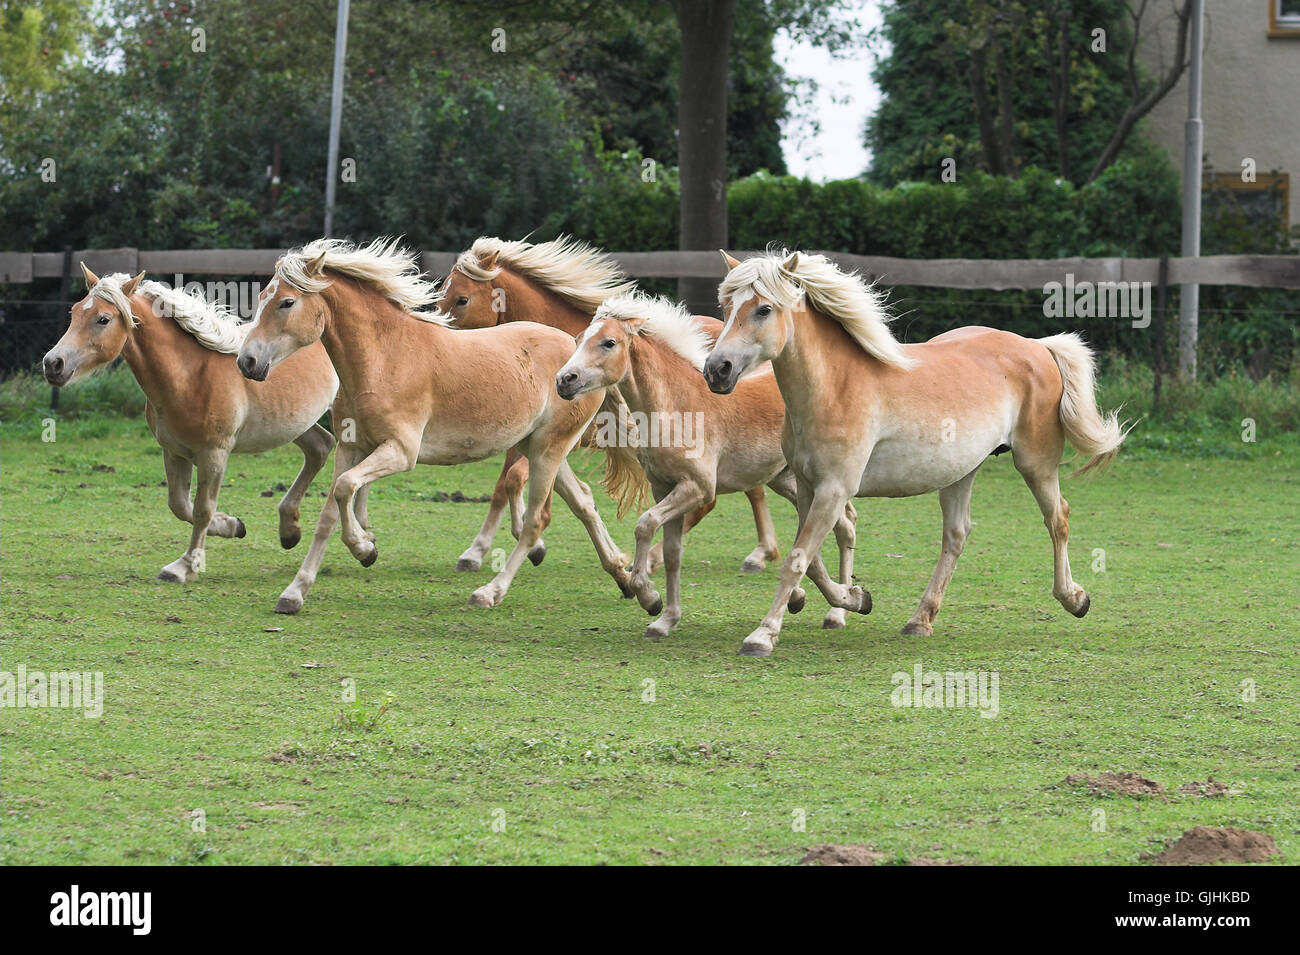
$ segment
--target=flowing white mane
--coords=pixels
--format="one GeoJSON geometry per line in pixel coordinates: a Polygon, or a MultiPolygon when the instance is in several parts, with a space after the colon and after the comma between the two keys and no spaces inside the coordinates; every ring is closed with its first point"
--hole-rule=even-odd
{"type": "MultiPolygon", "coordinates": [[[[222,304],[204,299],[149,279],[140,283],[137,292],[150,302],[155,314],[169,317],[207,349],[223,353],[233,354],[239,351],[250,327],[240,324],[237,316],[222,304]]],[[[131,277],[123,273],[115,273],[101,278],[91,291],[91,295],[113,305],[135,325],[140,324],[132,310],[123,286],[131,277]]]]}
{"type": "Polygon", "coordinates": [[[320,272],[327,269],[357,280],[374,288],[389,301],[414,317],[439,324],[446,324],[426,309],[434,304],[438,295],[436,286],[422,277],[419,252],[401,247],[397,238],[378,237],[364,247],[343,239],[321,238],[286,253],[277,261],[275,274],[300,291],[317,294],[329,287],[331,281],[320,272]],[[316,270],[308,270],[323,253],[324,257],[316,270]]]}
{"type": "Polygon", "coordinates": [[[585,243],[567,236],[562,236],[554,240],[535,244],[524,241],[508,241],[493,237],[482,237],[475,241],[471,248],[458,257],[455,268],[474,281],[491,281],[506,267],[547,289],[583,311],[593,312],[606,299],[631,292],[635,286],[616,263],[603,253],[585,243]]]}
{"type": "Polygon", "coordinates": [[[793,273],[782,266],[791,254],[785,250],[749,258],[730,270],[719,288],[719,300],[731,299],[750,290],[782,310],[792,308],[805,297],[809,306],[837,321],[866,352],[884,362],[905,368],[915,366],[916,360],[905,355],[900,344],[893,336],[888,326],[893,317],[887,312],[880,294],[855,273],[845,273],[824,256],[799,253],[793,273]]]}
{"type": "Polygon", "coordinates": [[[637,291],[618,295],[603,302],[597,309],[593,322],[611,318],[617,320],[644,319],[637,335],[655,338],[701,371],[714,342],[695,317],[684,306],[665,297],[653,296],[637,291]]]}

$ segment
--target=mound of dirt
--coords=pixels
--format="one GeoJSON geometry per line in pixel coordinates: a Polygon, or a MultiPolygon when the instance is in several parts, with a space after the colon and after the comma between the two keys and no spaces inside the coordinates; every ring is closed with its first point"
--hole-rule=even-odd
{"type": "Polygon", "coordinates": [[[1111,772],[1107,771],[1094,776],[1078,773],[1068,775],[1065,780],[1066,785],[1077,786],[1086,785],[1093,795],[1105,792],[1112,792],[1118,795],[1163,795],[1164,789],[1161,784],[1133,772],[1111,772]]]}
{"type": "Polygon", "coordinates": [[[1278,852],[1273,838],[1269,834],[1231,827],[1217,828],[1199,826],[1185,832],[1178,841],[1152,858],[1156,863],[1181,865],[1226,862],[1266,862],[1278,852]]]}
{"type": "Polygon", "coordinates": [[[837,845],[833,844],[819,844],[811,848],[800,861],[799,865],[845,866],[867,866],[876,864],[885,855],[868,845],[860,844],[837,845]]]}
{"type": "Polygon", "coordinates": [[[1215,780],[1210,775],[1205,782],[1192,781],[1179,787],[1178,792],[1212,798],[1227,795],[1233,792],[1223,783],[1215,780]]]}

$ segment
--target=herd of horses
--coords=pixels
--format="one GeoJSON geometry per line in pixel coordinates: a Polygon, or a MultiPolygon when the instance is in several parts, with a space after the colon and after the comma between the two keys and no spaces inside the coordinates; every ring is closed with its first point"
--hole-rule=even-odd
{"type": "Polygon", "coordinates": [[[205,568],[206,536],[244,537],[243,522],[216,509],[229,455],[298,444],[304,464],[279,505],[281,544],[290,549],[301,539],[300,510],[305,492],[334,449],[334,476],[303,564],[274,607],[283,614],[300,611],[336,526],[348,551],[366,567],[379,555],[366,504],[371,483],[422,464],[452,465],[506,455],[482,528],[458,562],[457,570],[479,571],[508,506],[516,544],[494,577],[469,598],[476,607],[500,605],[525,559],[540,565],[554,491],[585,526],[603,569],[653,617],[645,636],[662,637],[680,624],[683,539],[725,493],[744,492],[751,501],[758,541],[742,568],[753,573],[780,557],[764,488],[794,503],[799,525],[769,611],[739,647],[742,655],[769,656],[787,613],[803,609],[807,576],[830,604],[823,627],[843,628],[849,612],[869,613],[872,597],[854,581],[855,497],[904,497],[938,491],[943,517],[941,556],[919,605],[902,632],[928,636],[969,531],[972,481],[987,455],[1008,451],[1040,507],[1054,550],[1053,596],[1075,617],[1087,614],[1090,598],[1071,576],[1067,550],[1069,509],[1059,490],[1059,467],[1067,440],[1096,468],[1113,458],[1127,433],[1116,417],[1096,407],[1092,352],[1074,333],[1033,340],[991,328],[963,327],[917,345],[897,342],[879,292],[821,255],[780,252],[727,261],[719,296],[724,321],[693,315],[678,303],[640,292],[608,256],[572,238],[539,243],[483,238],[462,254],[440,285],[423,277],[417,254],[386,238],[363,245],[323,238],[281,256],[249,319],[143,276],[84,274],[88,294],[72,306],[69,329],[43,359],[46,379],[66,386],[123,357],[147,397],[147,422],[163,451],[170,509],[193,528],[187,550],[157,575],[164,581],[194,581],[205,568]],[[567,457],[580,445],[605,453],[604,485],[622,513],[654,500],[637,519],[631,559],[618,547],[567,457]],[[833,532],[839,550],[837,578],[821,560],[822,543],[833,532]],[[651,579],[662,564],[666,600],[651,579]],[[328,410],[334,434],[317,423],[328,410]]]}

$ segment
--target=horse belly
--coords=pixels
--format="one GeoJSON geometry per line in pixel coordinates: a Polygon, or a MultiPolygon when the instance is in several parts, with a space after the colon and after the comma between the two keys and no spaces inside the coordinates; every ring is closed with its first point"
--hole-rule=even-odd
{"type": "Polygon", "coordinates": [[[887,439],[875,444],[860,482],[858,497],[904,497],[930,493],[952,485],[977,468],[994,448],[1005,441],[1004,429],[988,428],[962,437],[960,427],[951,441],[936,440],[914,441],[887,439]]]}

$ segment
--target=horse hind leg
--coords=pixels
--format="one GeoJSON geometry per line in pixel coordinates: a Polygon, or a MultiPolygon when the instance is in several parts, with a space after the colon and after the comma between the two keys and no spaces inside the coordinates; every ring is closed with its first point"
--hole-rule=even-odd
{"type": "Polygon", "coordinates": [[[1090,598],[1084,589],[1073,581],[1068,557],[1069,503],[1061,496],[1059,486],[1059,464],[1037,470],[1023,467],[1018,459],[1016,465],[1038,503],[1053,545],[1054,565],[1053,595],[1068,612],[1081,619],[1090,609],[1090,598]]]}
{"type": "MultiPolygon", "coordinates": [[[[853,586],[853,574],[857,513],[851,501],[846,503],[843,515],[837,520],[834,529],[839,555],[839,583],[849,589],[853,586]]],[[[842,607],[831,607],[824,616],[822,625],[823,629],[843,629],[847,622],[847,610],[842,607]]],[[[868,593],[865,598],[867,610],[870,610],[870,597],[868,593]]]]}
{"type": "Polygon", "coordinates": [[[977,468],[959,481],[941,490],[939,494],[943,517],[943,532],[940,558],[918,607],[902,631],[905,635],[931,636],[933,632],[933,623],[970,531],[970,498],[977,468]]]}
{"type": "MultiPolygon", "coordinates": [[[[218,516],[237,523],[242,532],[243,524],[236,519],[217,514],[216,505],[230,452],[224,449],[207,449],[199,454],[197,462],[198,482],[192,507],[192,531],[189,547],[181,557],[164,567],[158,575],[159,580],[169,582],[187,582],[197,580],[199,573],[205,570],[205,542],[214,518],[218,516]]],[[[221,536],[237,536],[233,533],[221,536]]]]}
{"type": "Polygon", "coordinates": [[[304,464],[278,506],[280,544],[285,549],[293,549],[301,540],[300,509],[302,500],[312,481],[324,466],[334,445],[333,434],[319,425],[315,425],[293,441],[304,455],[304,464]]]}
{"type": "Polygon", "coordinates": [[[507,505],[511,510],[513,534],[517,540],[522,532],[521,500],[523,488],[528,479],[528,460],[513,449],[508,452],[500,475],[494,489],[489,508],[479,532],[468,548],[460,555],[456,567],[456,571],[467,572],[478,571],[491,546],[507,505]]]}
{"type": "Polygon", "coordinates": [[[760,486],[744,491],[752,509],[757,536],[757,545],[742,564],[742,571],[746,573],[755,573],[763,571],[769,562],[778,560],[780,556],[779,545],[766,500],[765,489],[760,486]]]}

